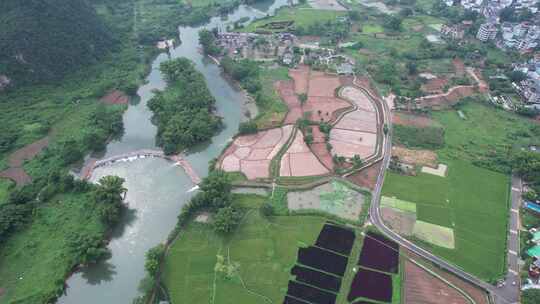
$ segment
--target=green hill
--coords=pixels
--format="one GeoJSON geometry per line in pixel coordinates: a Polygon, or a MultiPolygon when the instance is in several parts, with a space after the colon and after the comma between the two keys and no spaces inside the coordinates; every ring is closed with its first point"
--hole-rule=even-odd
{"type": "Polygon", "coordinates": [[[84,0],[1,0],[0,5],[0,75],[7,76],[15,85],[48,81],[58,79],[81,66],[92,63],[104,55],[112,45],[113,40],[102,20],[97,16],[93,7],[84,0]]]}

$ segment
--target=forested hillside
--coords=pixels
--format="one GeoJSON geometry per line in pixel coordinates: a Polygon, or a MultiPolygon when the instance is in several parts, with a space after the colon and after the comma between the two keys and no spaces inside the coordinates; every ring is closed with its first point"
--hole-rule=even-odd
{"type": "Polygon", "coordinates": [[[1,0],[0,5],[0,74],[10,79],[12,84],[23,84],[53,80],[59,78],[83,65],[93,63],[107,53],[113,44],[113,39],[103,22],[97,15],[93,7],[84,0],[1,0]]]}

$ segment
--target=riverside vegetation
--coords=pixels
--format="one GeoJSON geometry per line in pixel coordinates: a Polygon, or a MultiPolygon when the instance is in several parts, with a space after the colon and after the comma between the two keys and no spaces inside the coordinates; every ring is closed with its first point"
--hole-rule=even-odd
{"type": "Polygon", "coordinates": [[[103,220],[103,214],[110,214],[106,218],[113,219],[120,209],[103,210],[97,206],[106,206],[106,197],[94,195],[97,186],[73,180],[68,171],[73,164],[81,161],[88,152],[102,149],[108,140],[122,134],[122,113],[127,108],[123,105],[105,105],[98,100],[110,90],[117,89],[133,95],[147,72],[151,58],[156,54],[154,45],[157,40],[177,33],[177,25],[202,22],[218,12],[219,5],[194,7],[185,4],[163,0],[107,0],[73,1],[57,0],[44,2],[11,0],[0,3],[0,21],[8,26],[0,28],[0,49],[10,52],[0,52],[0,75],[7,75],[13,82],[0,93],[0,168],[5,169],[12,152],[46,136],[50,139],[48,147],[36,157],[23,163],[24,168],[32,178],[32,183],[18,188],[3,180],[0,194],[0,265],[4,265],[0,270],[0,288],[3,292],[2,301],[24,303],[43,303],[53,301],[64,288],[64,279],[75,265],[90,263],[103,256],[106,235],[115,220],[103,220]],[[48,14],[65,16],[40,22],[48,14]],[[17,31],[29,39],[10,39],[17,31]],[[20,41],[31,41],[34,36],[40,39],[23,46],[20,41]],[[31,78],[24,76],[32,69],[38,72],[31,78]],[[20,54],[16,63],[10,55],[20,54]],[[93,43],[97,49],[88,51],[93,43]],[[36,19],[26,18],[35,13],[36,19]],[[53,62],[62,61],[58,66],[53,62]]]}
{"type": "Polygon", "coordinates": [[[153,112],[158,128],[157,140],[159,145],[163,147],[165,154],[178,153],[183,149],[211,138],[221,126],[221,119],[212,113],[216,101],[208,89],[202,74],[196,70],[192,62],[185,58],[180,58],[174,60],[163,62],[160,67],[168,87],[163,91],[156,91],[154,97],[149,101],[148,106],[153,112]]]}

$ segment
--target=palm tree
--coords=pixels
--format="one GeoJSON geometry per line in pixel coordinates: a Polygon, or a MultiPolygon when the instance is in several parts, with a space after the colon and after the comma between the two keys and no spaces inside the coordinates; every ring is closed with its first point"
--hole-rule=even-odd
{"type": "Polygon", "coordinates": [[[116,176],[104,176],[98,181],[100,189],[101,194],[108,198],[115,199],[118,197],[124,199],[128,189],[123,186],[124,180],[123,178],[116,176]]]}

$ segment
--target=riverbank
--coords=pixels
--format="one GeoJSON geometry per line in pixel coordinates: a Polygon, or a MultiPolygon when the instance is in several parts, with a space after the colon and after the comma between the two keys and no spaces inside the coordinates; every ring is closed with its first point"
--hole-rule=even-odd
{"type": "MultiPolygon", "coordinates": [[[[6,198],[16,190],[21,200],[32,200],[43,187],[43,183],[57,172],[67,172],[73,162],[80,161],[89,150],[103,149],[112,129],[101,129],[101,123],[115,129],[122,125],[120,117],[117,123],[105,123],[104,118],[111,114],[120,116],[127,108],[121,104],[104,107],[100,100],[110,89],[120,89],[134,95],[139,85],[151,70],[151,60],[157,53],[153,43],[139,46],[148,31],[152,30],[154,34],[161,32],[163,28],[156,32],[156,27],[142,24],[167,11],[164,5],[146,5],[151,1],[143,0],[119,2],[106,1],[96,6],[99,16],[106,20],[119,42],[118,49],[96,65],[86,67],[64,79],[60,85],[54,84],[20,88],[0,96],[0,117],[2,121],[2,141],[7,143],[0,151],[0,167],[4,169],[11,151],[34,142],[52,132],[48,149],[20,165],[35,182],[20,190],[10,187],[1,195],[6,198]]],[[[65,242],[73,237],[105,239],[107,230],[91,210],[88,196],[76,194],[59,194],[33,210],[29,202],[24,212],[28,213],[23,224],[14,225],[16,212],[23,211],[1,201],[3,221],[7,219],[9,232],[14,236],[4,238],[5,234],[1,232],[3,243],[0,252],[0,291],[0,302],[17,300],[30,303],[48,303],[61,294],[66,278],[81,261],[79,256],[65,242]],[[27,252],[30,256],[20,252],[27,252]]],[[[132,209],[123,216],[122,227],[115,228],[110,235],[112,247],[127,222],[132,222],[134,213],[132,209]]],[[[169,14],[167,18],[160,17],[160,21],[177,33],[175,22],[179,22],[176,15],[169,14]]],[[[114,274],[110,273],[98,279],[92,275],[83,280],[92,285],[109,280],[114,274]]],[[[190,185],[189,181],[180,176],[177,169],[172,167],[176,175],[170,178],[179,183],[190,185]]],[[[182,194],[170,198],[186,201],[182,194]]],[[[130,131],[124,121],[125,133],[130,131]]],[[[118,138],[112,137],[112,143],[116,142],[118,138]]],[[[152,138],[156,133],[151,128],[152,138]]],[[[175,214],[173,209],[166,211],[175,214]]],[[[130,202],[129,207],[137,205],[130,202]]]]}

